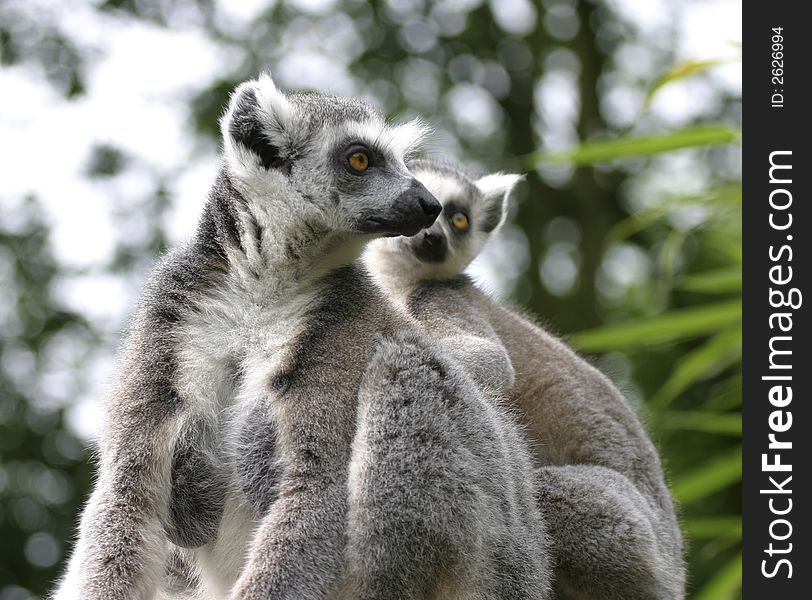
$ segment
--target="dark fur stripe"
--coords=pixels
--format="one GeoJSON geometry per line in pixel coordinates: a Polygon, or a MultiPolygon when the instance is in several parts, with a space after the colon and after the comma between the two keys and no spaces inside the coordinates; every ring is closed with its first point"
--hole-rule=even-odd
{"type": "Polygon", "coordinates": [[[213,442],[211,433],[202,421],[197,421],[189,426],[181,435],[176,444],[171,471],[171,491],[169,509],[169,518],[164,528],[171,542],[181,547],[190,548],[200,547],[215,537],[217,532],[224,507],[226,485],[211,448],[213,442]]]}
{"type": "Polygon", "coordinates": [[[258,101],[254,90],[249,89],[242,92],[236,103],[229,126],[229,134],[233,139],[258,156],[266,169],[283,167],[285,162],[280,155],[279,148],[273,144],[263,130],[257,114],[258,101]]]}

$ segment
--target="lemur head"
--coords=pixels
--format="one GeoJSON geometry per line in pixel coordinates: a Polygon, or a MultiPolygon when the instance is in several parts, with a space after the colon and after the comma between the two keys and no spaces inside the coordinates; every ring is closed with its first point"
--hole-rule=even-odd
{"type": "Polygon", "coordinates": [[[408,162],[411,171],[440,202],[443,207],[442,213],[431,227],[411,237],[402,237],[374,241],[367,250],[366,259],[375,273],[387,279],[399,280],[406,284],[422,280],[450,279],[461,273],[480,252],[488,239],[504,222],[508,210],[510,194],[517,183],[523,179],[522,175],[496,173],[475,179],[458,167],[444,162],[422,159],[408,162]]]}
{"type": "Polygon", "coordinates": [[[331,233],[387,235],[412,235],[432,224],[441,209],[440,204],[409,171],[404,162],[428,130],[418,121],[392,126],[372,107],[359,100],[312,93],[285,94],[278,90],[268,74],[240,85],[232,95],[226,112],[221,121],[225,167],[229,180],[244,199],[259,228],[291,220],[307,224],[304,228],[319,236],[331,233]]]}

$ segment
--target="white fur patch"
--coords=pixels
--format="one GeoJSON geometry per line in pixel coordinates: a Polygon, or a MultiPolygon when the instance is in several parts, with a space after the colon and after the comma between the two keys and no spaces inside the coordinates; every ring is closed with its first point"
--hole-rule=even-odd
{"type": "Polygon", "coordinates": [[[403,309],[409,294],[418,280],[421,264],[412,253],[406,250],[404,242],[400,237],[376,239],[368,245],[362,258],[364,264],[376,283],[389,294],[391,298],[399,308],[403,309]]]}
{"type": "Polygon", "coordinates": [[[495,196],[499,196],[503,197],[511,193],[516,184],[525,179],[525,175],[511,174],[506,174],[499,172],[487,175],[477,180],[475,184],[485,196],[490,197],[495,196]]]}
{"type": "Polygon", "coordinates": [[[344,123],[338,126],[331,126],[324,132],[327,142],[327,146],[331,147],[344,140],[351,138],[369,146],[383,146],[388,140],[388,130],[386,124],[381,120],[371,119],[366,121],[352,121],[344,123]]]}
{"type": "Polygon", "coordinates": [[[418,119],[406,123],[395,125],[391,125],[381,120],[371,119],[367,121],[356,121],[343,123],[339,126],[330,128],[324,132],[329,146],[333,146],[349,138],[353,138],[371,147],[376,147],[391,153],[397,161],[402,162],[408,153],[417,149],[424,138],[431,133],[431,129],[418,119]]]}
{"type": "Polygon", "coordinates": [[[432,195],[444,205],[453,197],[459,197],[465,194],[465,189],[461,183],[455,179],[444,174],[435,171],[417,170],[413,173],[432,195]]]}
{"type": "Polygon", "coordinates": [[[268,127],[278,127],[279,135],[292,134],[290,130],[294,123],[294,109],[285,96],[276,86],[268,72],[263,72],[254,83],[254,87],[260,109],[268,121],[268,127]]]}
{"type": "Polygon", "coordinates": [[[418,150],[422,143],[432,132],[432,128],[420,119],[416,118],[408,122],[396,125],[391,127],[389,133],[392,140],[392,149],[396,156],[401,159],[409,153],[418,150]]]}
{"type": "Polygon", "coordinates": [[[200,598],[211,599],[228,598],[230,590],[236,582],[247,561],[248,549],[259,524],[252,511],[237,494],[231,492],[226,500],[219,531],[228,533],[217,537],[216,541],[200,548],[188,551],[187,556],[191,558],[190,562],[199,570],[200,582],[200,598]]]}
{"type": "Polygon", "coordinates": [[[421,140],[430,130],[422,126],[418,121],[392,126],[382,121],[371,120],[363,122],[352,122],[344,123],[339,127],[331,128],[329,133],[331,145],[334,145],[348,138],[353,138],[371,147],[375,147],[391,152],[395,159],[402,163],[406,154],[417,147],[421,140]]]}
{"type": "Polygon", "coordinates": [[[275,85],[269,73],[262,73],[257,80],[249,80],[239,85],[231,95],[229,105],[220,122],[220,127],[225,160],[230,172],[243,179],[249,180],[258,176],[266,171],[262,166],[259,158],[256,154],[234,142],[229,133],[229,127],[240,96],[248,90],[253,90],[257,100],[258,121],[262,124],[265,135],[284,152],[286,148],[294,147],[299,141],[298,137],[299,131],[295,126],[296,122],[295,108],[275,85]]]}

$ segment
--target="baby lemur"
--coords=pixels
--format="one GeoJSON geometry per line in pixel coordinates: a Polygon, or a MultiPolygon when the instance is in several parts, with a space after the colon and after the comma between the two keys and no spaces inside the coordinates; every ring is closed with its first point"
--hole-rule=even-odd
{"type": "Polygon", "coordinates": [[[99,478],[82,516],[77,544],[56,595],[57,599],[120,600],[153,597],[171,554],[196,570],[176,577],[182,588],[193,577],[205,599],[228,597],[241,600],[343,598],[546,598],[549,582],[544,526],[535,501],[531,462],[517,428],[441,346],[443,336],[432,339],[379,289],[356,258],[368,240],[385,235],[413,235],[434,221],[442,207],[410,173],[403,160],[423,131],[417,123],[389,126],[373,108],[357,100],[317,94],[282,94],[267,75],[238,86],[222,119],[223,162],[192,240],[164,256],[150,277],[132,323],[106,409],[100,445],[99,478]]]}
{"type": "Polygon", "coordinates": [[[443,213],[431,227],[413,237],[378,240],[369,246],[364,259],[383,287],[433,334],[448,335],[449,331],[467,332],[492,341],[490,348],[481,343],[468,345],[469,364],[482,365],[495,344],[505,346],[515,372],[515,385],[509,398],[523,426],[538,466],[538,498],[548,523],[554,553],[556,598],[639,600],[682,598],[685,593],[681,535],[657,453],[631,407],[611,381],[537,324],[482,292],[462,272],[504,220],[511,191],[521,176],[496,174],[474,179],[457,167],[442,162],[419,160],[409,163],[413,174],[443,203],[443,213]]]}

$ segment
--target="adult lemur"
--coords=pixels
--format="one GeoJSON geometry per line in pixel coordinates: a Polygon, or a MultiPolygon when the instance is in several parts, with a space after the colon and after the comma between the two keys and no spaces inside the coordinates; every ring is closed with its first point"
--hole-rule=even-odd
{"type": "MultiPolygon", "coordinates": [[[[442,203],[445,210],[432,227],[414,237],[379,240],[369,246],[365,259],[386,289],[432,333],[467,332],[505,345],[517,377],[510,397],[534,451],[538,472],[538,495],[552,539],[555,562],[555,593],[557,598],[640,600],[681,598],[684,593],[684,573],[681,552],[681,536],[656,450],[626,400],[607,378],[541,327],[490,298],[461,273],[504,219],[509,195],[520,176],[495,174],[474,180],[456,166],[423,160],[410,163],[411,170],[442,203]]],[[[460,350],[470,353],[466,364],[481,365],[493,353],[481,344],[471,344],[460,350]]]]}
{"type": "Polygon", "coordinates": [[[238,87],[221,122],[224,160],[193,239],[163,258],[150,278],[132,325],[106,411],[100,446],[99,478],[82,516],[79,537],[57,599],[118,600],[152,597],[170,552],[183,549],[183,559],[197,566],[202,598],[267,599],[365,598],[545,598],[548,581],[543,524],[535,503],[531,464],[517,429],[459,366],[374,284],[356,258],[367,241],[380,235],[412,235],[433,222],[442,207],[408,171],[403,158],[423,130],[415,123],[390,127],[372,107],[355,100],[315,94],[282,94],[267,75],[238,87]]]}

